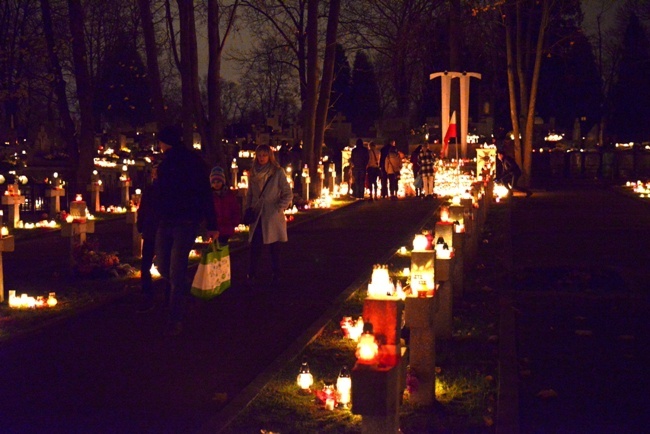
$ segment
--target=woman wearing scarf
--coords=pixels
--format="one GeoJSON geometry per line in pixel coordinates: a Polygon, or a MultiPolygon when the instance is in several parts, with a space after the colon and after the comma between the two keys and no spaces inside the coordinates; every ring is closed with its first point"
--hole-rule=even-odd
{"type": "Polygon", "coordinates": [[[254,285],[258,278],[259,264],[263,246],[268,244],[270,253],[272,276],[271,284],[274,288],[278,286],[280,274],[280,247],[279,242],[288,242],[286,220],[284,212],[292,202],[293,195],[285,173],[276,161],[271,147],[267,145],[259,145],[256,149],[255,161],[249,175],[249,187],[247,192],[245,205],[254,209],[257,217],[250,225],[249,233],[250,253],[250,258],[248,280],[249,284],[254,285]]]}

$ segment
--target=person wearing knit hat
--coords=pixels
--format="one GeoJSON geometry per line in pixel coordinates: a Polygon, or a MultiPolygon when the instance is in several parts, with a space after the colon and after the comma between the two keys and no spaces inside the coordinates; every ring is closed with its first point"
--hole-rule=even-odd
{"type": "Polygon", "coordinates": [[[234,190],[227,187],[226,178],[224,169],[219,166],[215,166],[211,171],[210,176],[210,182],[213,192],[213,203],[217,221],[217,226],[219,230],[218,242],[222,245],[228,244],[229,238],[233,236],[235,232],[235,228],[241,223],[241,206],[234,190]]]}
{"type": "Polygon", "coordinates": [[[213,187],[214,189],[214,184],[216,181],[220,181],[223,185],[227,184],[226,181],[225,172],[224,174],[224,169],[218,166],[216,166],[211,170],[210,177],[210,183],[213,187]]]}

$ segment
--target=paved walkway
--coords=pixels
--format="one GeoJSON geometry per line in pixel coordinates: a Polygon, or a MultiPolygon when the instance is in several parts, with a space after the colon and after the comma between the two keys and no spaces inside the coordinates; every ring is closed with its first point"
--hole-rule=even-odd
{"type": "MultiPolygon", "coordinates": [[[[437,202],[406,200],[354,203],[327,216],[292,228],[283,254],[287,276],[282,290],[251,292],[241,287],[246,265],[246,251],[233,253],[233,287],[213,302],[196,303],[180,338],[162,338],[164,312],[159,309],[147,315],[134,314],[139,298],[134,294],[24,339],[0,347],[0,431],[14,433],[48,432],[139,433],[216,432],[251,398],[277,366],[301,348],[322,322],[330,319],[338,301],[368,277],[372,267],[406,243],[433,212],[437,202]],[[218,392],[227,394],[227,405],[220,411],[213,399],[218,392]]],[[[500,289],[504,303],[500,334],[503,379],[496,432],[502,433],[642,433],[650,426],[647,403],[649,385],[649,276],[650,204],[625,196],[611,187],[586,184],[535,192],[532,198],[517,197],[511,202],[512,268],[510,287],[500,289]]],[[[30,241],[31,261],[40,261],[40,249],[65,248],[55,236],[48,241],[30,241]]],[[[12,255],[19,256],[24,245],[18,244],[16,252],[5,256],[5,271],[12,255]]],[[[25,274],[35,267],[15,264],[25,274]]],[[[116,229],[110,240],[118,240],[119,225],[116,229]]]]}
{"type": "Polygon", "coordinates": [[[514,198],[511,209],[512,263],[512,289],[503,293],[513,307],[510,313],[513,325],[511,356],[515,361],[509,374],[518,397],[510,402],[512,414],[520,416],[514,420],[501,420],[499,432],[544,433],[646,433],[650,424],[647,395],[650,385],[648,366],[650,351],[650,249],[650,203],[624,194],[617,188],[594,184],[574,184],[543,192],[537,191],[532,198],[514,198]]]}
{"type": "MultiPolygon", "coordinates": [[[[233,287],[211,302],[195,301],[182,335],[174,338],[163,337],[164,311],[158,308],[149,314],[134,313],[140,297],[131,294],[105,306],[43,330],[38,334],[1,346],[0,354],[0,421],[3,432],[184,433],[201,431],[214,432],[256,393],[281,360],[296,354],[335,311],[337,300],[370,276],[373,264],[382,262],[398,248],[408,242],[434,212],[438,202],[413,200],[357,202],[317,219],[294,226],[289,231],[290,242],[283,246],[284,282],[281,289],[251,292],[242,285],[247,263],[247,250],[232,253],[233,287]],[[220,414],[214,396],[224,393],[227,397],[226,407],[220,414]]],[[[64,241],[52,236],[30,241],[32,261],[22,272],[32,269],[41,248],[52,259],[51,247],[66,252],[64,241]]],[[[105,228],[112,244],[124,226],[114,225],[105,228]]],[[[101,239],[104,229],[98,225],[97,234],[101,239]]],[[[11,267],[26,267],[15,261],[11,267]]],[[[15,254],[23,247],[17,244],[15,254]]]]}

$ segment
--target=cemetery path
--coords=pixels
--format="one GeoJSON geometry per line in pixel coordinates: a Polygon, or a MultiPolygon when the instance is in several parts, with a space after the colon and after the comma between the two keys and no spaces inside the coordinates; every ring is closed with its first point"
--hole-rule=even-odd
{"type": "Polygon", "coordinates": [[[645,200],[630,197],[611,187],[577,184],[551,191],[537,192],[530,198],[513,200],[511,222],[513,268],[512,291],[505,293],[514,308],[518,385],[519,433],[624,433],[645,432],[650,424],[650,416],[647,411],[647,392],[650,385],[648,366],[650,351],[650,251],[647,244],[650,239],[650,204],[645,200]]]}
{"type": "MultiPolygon", "coordinates": [[[[373,264],[382,262],[402,245],[407,245],[434,212],[439,202],[408,199],[395,201],[356,202],[319,218],[289,228],[289,242],[282,246],[283,283],[281,288],[252,291],[243,285],[248,258],[247,248],[232,252],[233,286],[219,297],[209,302],[193,301],[181,337],[163,337],[165,313],[161,307],[147,314],[137,314],[138,294],[130,293],[102,307],[60,322],[37,333],[2,345],[0,357],[0,417],[3,432],[20,433],[167,433],[216,432],[222,424],[235,415],[236,407],[252,399],[266,372],[282,357],[287,358],[301,349],[315,324],[326,319],[340,295],[369,278],[373,264]]],[[[56,260],[53,252],[44,260],[36,252],[65,251],[68,240],[49,235],[39,240],[29,240],[32,262],[13,261],[12,266],[21,267],[20,274],[27,275],[34,266],[33,262],[56,260]]],[[[96,232],[106,250],[126,249],[130,244],[130,231],[122,220],[98,226],[96,232]]]]}

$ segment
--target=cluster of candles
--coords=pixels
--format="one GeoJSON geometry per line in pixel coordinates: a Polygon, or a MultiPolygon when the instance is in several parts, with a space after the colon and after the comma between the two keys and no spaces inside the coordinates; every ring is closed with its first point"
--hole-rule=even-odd
{"type": "Polygon", "coordinates": [[[34,308],[53,307],[57,305],[58,301],[54,292],[50,292],[47,298],[41,296],[33,297],[24,293],[17,297],[15,290],[9,290],[8,304],[10,308],[17,308],[21,309],[26,308],[34,308]]]}
{"type": "MultiPolygon", "coordinates": [[[[337,407],[343,408],[347,408],[351,400],[351,394],[352,384],[350,372],[347,366],[343,366],[338,375],[335,388],[333,384],[325,384],[322,390],[316,392],[317,397],[327,410],[333,410],[337,407]]],[[[297,384],[300,389],[305,392],[311,392],[311,388],[314,383],[314,378],[306,361],[302,361],[297,378],[297,384]]]]}
{"type": "MultiPolygon", "coordinates": [[[[107,207],[102,205],[100,208],[100,212],[107,213],[125,213],[128,211],[126,207],[120,206],[110,205],[107,207]]],[[[131,211],[135,211],[133,208],[131,211]]]]}
{"type": "Polygon", "coordinates": [[[16,229],[25,229],[48,228],[56,228],[60,225],[56,221],[52,220],[48,221],[49,220],[44,220],[33,223],[30,222],[26,223],[20,220],[16,224],[16,229]]]}
{"type": "Polygon", "coordinates": [[[629,187],[642,198],[650,198],[650,182],[643,182],[639,180],[635,182],[628,181],[626,184],[627,187],[629,187]]]}
{"type": "Polygon", "coordinates": [[[377,264],[374,265],[370,283],[368,285],[368,296],[376,298],[395,297],[404,298],[404,293],[402,285],[398,279],[394,284],[389,275],[388,268],[386,265],[377,264]]]}

